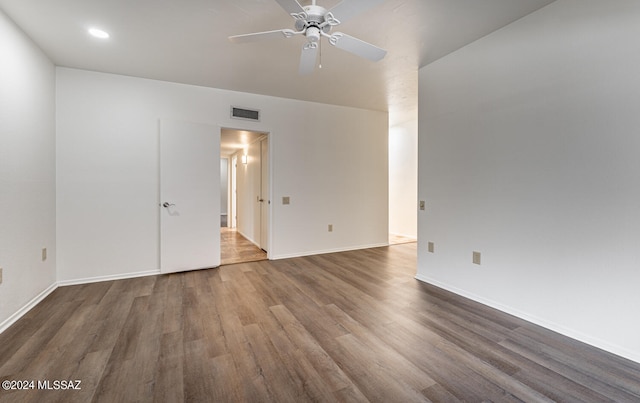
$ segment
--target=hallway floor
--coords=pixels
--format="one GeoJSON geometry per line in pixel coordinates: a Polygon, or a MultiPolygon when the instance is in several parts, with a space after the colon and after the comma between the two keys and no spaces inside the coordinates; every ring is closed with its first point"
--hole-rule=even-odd
{"type": "Polygon", "coordinates": [[[237,263],[263,260],[267,260],[267,253],[242,236],[235,228],[221,227],[221,265],[225,265],[237,263]]]}
{"type": "Polygon", "coordinates": [[[389,243],[390,245],[394,245],[408,243],[412,243],[417,242],[417,239],[401,235],[393,234],[389,234],[389,243]]]}

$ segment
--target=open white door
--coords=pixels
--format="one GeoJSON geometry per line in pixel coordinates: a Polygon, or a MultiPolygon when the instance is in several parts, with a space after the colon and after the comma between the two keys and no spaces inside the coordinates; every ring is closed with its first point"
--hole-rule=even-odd
{"type": "Polygon", "coordinates": [[[167,120],[161,120],[160,126],[160,268],[163,273],[214,267],[220,266],[220,127],[190,122],[167,120]]]}

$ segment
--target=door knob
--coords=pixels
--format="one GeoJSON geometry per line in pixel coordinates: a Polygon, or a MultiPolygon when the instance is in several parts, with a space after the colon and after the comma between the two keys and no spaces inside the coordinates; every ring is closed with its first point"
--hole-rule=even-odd
{"type": "Polygon", "coordinates": [[[161,205],[166,208],[173,206],[175,206],[175,204],[166,202],[165,202],[161,205]]]}

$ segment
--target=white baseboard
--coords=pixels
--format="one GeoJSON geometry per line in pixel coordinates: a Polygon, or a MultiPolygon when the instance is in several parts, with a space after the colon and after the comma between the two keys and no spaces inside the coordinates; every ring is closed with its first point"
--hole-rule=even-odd
{"type": "Polygon", "coordinates": [[[236,228],[237,233],[239,234],[255,246],[259,248],[260,248],[260,245],[252,238],[248,235],[236,228]]]}
{"type": "Polygon", "coordinates": [[[58,288],[58,284],[54,283],[39,294],[8,318],[0,324],[0,333],[3,332],[17,321],[55,290],[58,288]]]}
{"type": "Polygon", "coordinates": [[[332,253],[336,253],[356,250],[373,248],[384,247],[389,246],[388,241],[384,243],[355,246],[344,248],[340,248],[320,250],[303,252],[299,253],[289,254],[282,254],[270,257],[271,260],[275,260],[291,258],[299,257],[332,253]]]}
{"type": "Polygon", "coordinates": [[[560,324],[548,321],[491,300],[484,298],[422,275],[418,274],[414,277],[420,281],[433,285],[482,304],[501,311],[571,338],[630,360],[640,363],[640,352],[636,352],[608,342],[598,339],[560,324]]]}
{"type": "Polygon", "coordinates": [[[66,286],[84,284],[107,281],[119,280],[132,278],[149,276],[161,274],[160,270],[151,270],[147,271],[135,272],[113,275],[102,276],[60,281],[58,283],[59,286],[66,286]]]}
{"type": "Polygon", "coordinates": [[[93,283],[97,282],[117,280],[140,277],[162,274],[159,270],[151,270],[147,271],[129,273],[114,275],[94,277],[79,279],[60,281],[53,284],[39,294],[8,318],[0,324],[0,333],[2,333],[8,328],[21,318],[34,307],[43,300],[50,294],[59,287],[66,286],[93,283]]]}

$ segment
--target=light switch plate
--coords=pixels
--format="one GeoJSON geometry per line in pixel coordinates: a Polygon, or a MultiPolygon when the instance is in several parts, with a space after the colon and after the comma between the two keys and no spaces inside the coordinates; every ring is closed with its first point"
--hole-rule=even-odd
{"type": "Polygon", "coordinates": [[[425,201],[421,201],[420,200],[419,205],[420,210],[425,210],[425,201]]]}
{"type": "Polygon", "coordinates": [[[289,196],[286,196],[282,197],[282,204],[285,205],[289,205],[290,203],[290,198],[289,196]]]}
{"type": "Polygon", "coordinates": [[[428,242],[428,252],[433,253],[434,253],[434,242],[428,242]]]}

